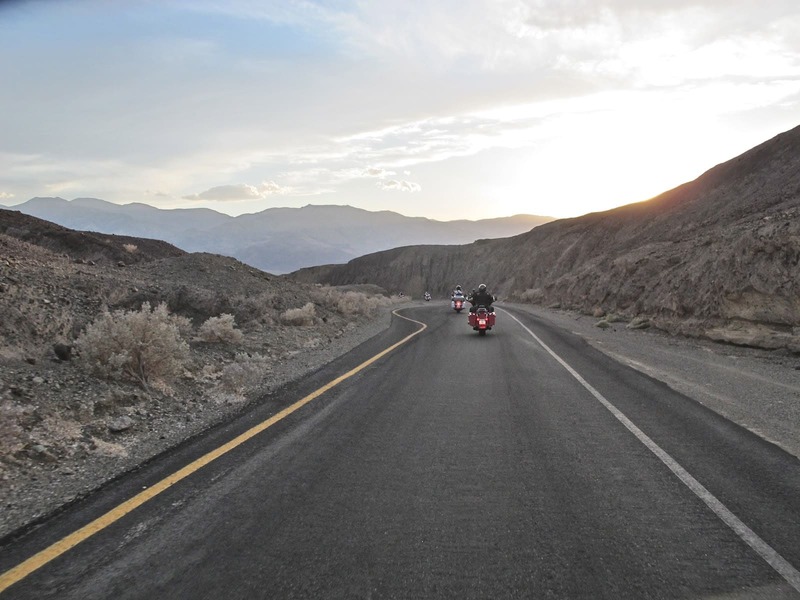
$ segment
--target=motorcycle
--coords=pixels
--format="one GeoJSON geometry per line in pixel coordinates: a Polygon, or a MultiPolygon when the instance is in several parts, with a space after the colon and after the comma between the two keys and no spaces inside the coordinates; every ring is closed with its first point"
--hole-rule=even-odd
{"type": "Polygon", "coordinates": [[[488,310],[483,306],[479,306],[475,312],[470,312],[469,317],[469,325],[482,336],[495,325],[495,313],[488,310]]]}
{"type": "Polygon", "coordinates": [[[452,298],[451,304],[452,308],[458,313],[462,311],[464,307],[465,298],[462,296],[456,296],[452,298]]]}
{"type": "Polygon", "coordinates": [[[430,301],[431,299],[431,295],[430,293],[426,291],[424,294],[424,300],[426,301],[430,301]]]}

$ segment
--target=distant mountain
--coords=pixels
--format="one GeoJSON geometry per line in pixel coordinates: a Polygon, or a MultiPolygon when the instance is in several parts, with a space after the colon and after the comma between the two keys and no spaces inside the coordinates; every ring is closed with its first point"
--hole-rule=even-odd
{"type": "Polygon", "coordinates": [[[435,243],[461,244],[484,238],[495,238],[515,235],[552,220],[548,217],[521,215],[497,219],[444,221],[407,217],[390,211],[372,212],[347,206],[309,205],[302,208],[273,208],[257,213],[233,217],[208,209],[182,209],[166,210],[139,203],[120,205],[93,198],[80,198],[70,201],[60,198],[35,198],[10,208],[73,229],[164,240],[189,252],[208,252],[231,256],[270,273],[286,273],[308,266],[345,262],[357,256],[400,246],[435,243]]]}
{"type": "Polygon", "coordinates": [[[460,246],[424,246],[401,248],[356,258],[351,263],[303,270],[291,275],[299,280],[336,284],[370,283],[416,295],[426,289],[441,295],[457,283],[469,288],[483,282],[503,297],[597,313],[612,312],[630,318],[647,318],[662,329],[736,343],[765,347],[785,347],[800,352],[800,127],[782,134],[680,186],[653,199],[604,212],[548,223],[521,235],[460,246]]]}

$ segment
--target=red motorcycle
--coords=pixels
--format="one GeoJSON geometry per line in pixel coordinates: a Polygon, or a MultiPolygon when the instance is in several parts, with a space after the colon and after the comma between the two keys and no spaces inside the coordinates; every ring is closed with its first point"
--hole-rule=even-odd
{"type": "Polygon", "coordinates": [[[495,325],[495,313],[486,309],[484,306],[479,306],[475,312],[469,312],[469,325],[482,336],[495,325]]]}

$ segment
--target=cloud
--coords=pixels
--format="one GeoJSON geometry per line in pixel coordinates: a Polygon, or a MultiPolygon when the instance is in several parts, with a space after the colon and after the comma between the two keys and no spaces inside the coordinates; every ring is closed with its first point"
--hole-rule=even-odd
{"type": "Polygon", "coordinates": [[[392,179],[391,180],[381,181],[377,181],[377,187],[380,189],[414,193],[421,191],[421,186],[416,183],[404,180],[400,181],[392,179]]]}
{"type": "Polygon", "coordinates": [[[362,172],[362,176],[368,177],[383,178],[396,174],[393,172],[381,168],[371,167],[366,169],[362,172]]]}
{"type": "Polygon", "coordinates": [[[15,194],[11,193],[5,192],[0,192],[0,200],[4,200],[13,198],[15,194]]]}
{"type": "Polygon", "coordinates": [[[240,184],[217,186],[200,193],[188,195],[183,197],[184,199],[193,200],[234,201],[262,199],[272,195],[283,194],[287,193],[290,189],[282,187],[273,181],[265,181],[259,186],[254,186],[246,184],[240,184]]]}

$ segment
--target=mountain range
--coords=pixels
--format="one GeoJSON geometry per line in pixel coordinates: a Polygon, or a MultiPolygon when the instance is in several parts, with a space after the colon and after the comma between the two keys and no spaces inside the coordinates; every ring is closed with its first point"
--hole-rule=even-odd
{"type": "Polygon", "coordinates": [[[508,239],[484,240],[461,246],[422,246],[395,249],[359,257],[346,264],[304,269],[292,275],[298,280],[339,285],[367,282],[419,296],[424,289],[442,295],[459,283],[468,289],[484,282],[501,297],[630,319],[647,320],[664,330],[739,344],[800,351],[800,127],[796,127],[705,173],[696,179],[647,201],[576,218],[554,221],[508,239]]]}
{"type": "Polygon", "coordinates": [[[391,211],[374,212],[348,206],[310,205],[300,208],[272,208],[256,213],[234,217],[208,209],[160,209],[141,203],[120,205],[94,198],[79,198],[72,200],[54,197],[38,197],[8,208],[76,230],[164,240],[188,252],[207,252],[234,257],[249,265],[274,274],[282,274],[310,266],[345,262],[361,255],[402,246],[425,244],[462,244],[485,238],[497,238],[515,235],[552,220],[548,217],[520,215],[497,219],[440,221],[417,217],[407,217],[391,211]]]}

